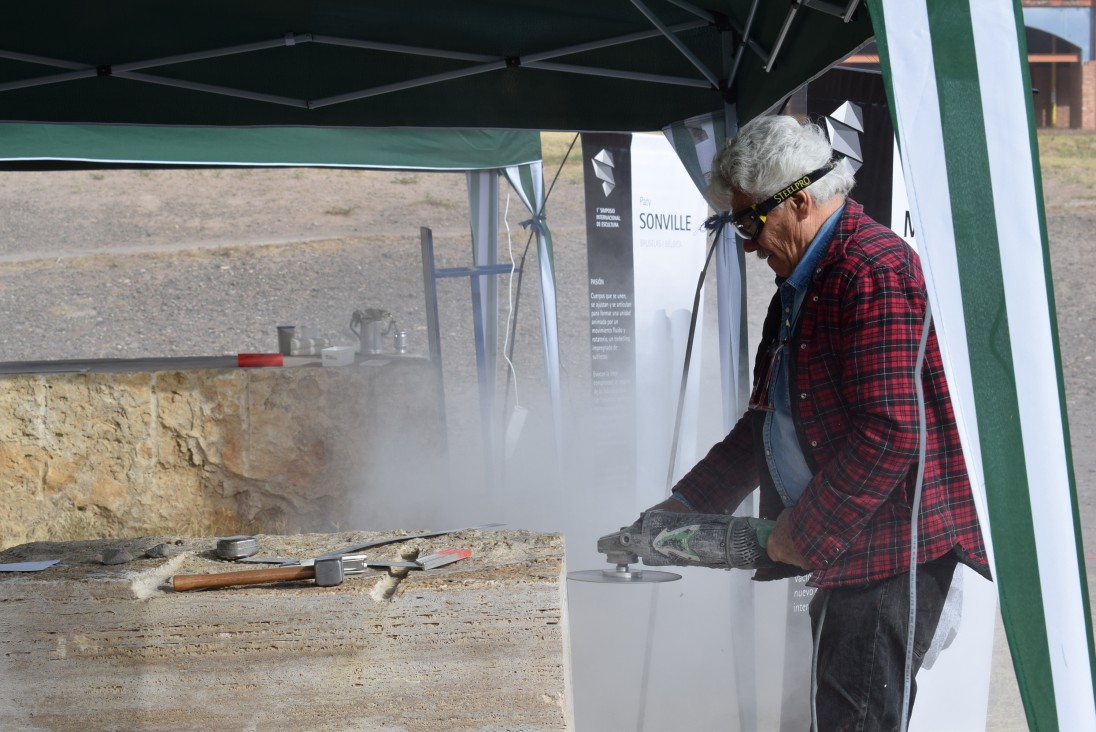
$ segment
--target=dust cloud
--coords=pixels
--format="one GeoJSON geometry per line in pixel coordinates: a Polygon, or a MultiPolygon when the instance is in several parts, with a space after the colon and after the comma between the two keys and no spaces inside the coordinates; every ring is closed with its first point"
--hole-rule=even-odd
{"type": "MultiPolygon", "coordinates": [[[[575,389],[565,382],[558,433],[547,391],[533,367],[517,372],[524,420],[507,445],[506,429],[514,409],[513,398],[504,396],[506,363],[501,363],[493,415],[486,427],[481,419],[478,387],[473,378],[446,373],[445,392],[447,455],[429,456],[399,447],[416,444],[421,424],[387,425],[384,453],[367,461],[384,475],[370,475],[370,483],[386,488],[358,498],[351,521],[360,529],[446,529],[500,522],[510,527],[564,534],[567,571],[610,567],[596,549],[596,539],[633,522],[640,512],[667,495],[666,477],[681,360],[668,357],[668,380],[660,419],[636,420],[645,427],[637,433],[636,484],[621,489],[599,478],[620,455],[607,454],[595,431],[604,428],[585,386],[575,389]]],[[[749,573],[693,568],[667,568],[684,575],[681,581],[662,584],[613,585],[566,581],[571,681],[577,730],[585,732],[700,730],[805,729],[804,716],[781,711],[782,697],[802,693],[802,713],[806,714],[810,651],[809,632],[785,641],[788,585],[752,583],[749,573]]],[[[675,467],[680,476],[722,436],[717,335],[713,318],[698,343],[701,399],[694,399],[695,442],[675,467]]],[[[652,386],[643,385],[646,399],[652,386]]]]}

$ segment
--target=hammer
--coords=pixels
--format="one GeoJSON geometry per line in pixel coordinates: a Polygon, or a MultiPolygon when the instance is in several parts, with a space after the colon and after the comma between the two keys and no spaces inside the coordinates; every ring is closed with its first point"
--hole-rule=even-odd
{"type": "Polygon", "coordinates": [[[414,561],[369,560],[365,555],[350,555],[317,558],[312,565],[300,565],[199,575],[177,575],[172,578],[172,589],[177,592],[201,589],[313,579],[317,586],[330,587],[342,584],[347,576],[364,573],[367,568],[383,568],[432,569],[472,556],[472,549],[448,548],[414,561]]]}

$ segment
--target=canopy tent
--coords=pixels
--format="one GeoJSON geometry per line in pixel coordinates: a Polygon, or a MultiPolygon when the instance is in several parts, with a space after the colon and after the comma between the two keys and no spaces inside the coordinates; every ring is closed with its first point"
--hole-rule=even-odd
{"type": "Polygon", "coordinates": [[[810,12],[799,2],[753,13],[745,0],[711,2],[591,3],[578,0],[478,0],[455,6],[441,0],[360,4],[352,0],[270,0],[259,9],[244,0],[196,0],[183,11],[136,0],[120,0],[92,10],[66,0],[9,6],[0,36],[0,91],[6,120],[167,125],[390,126],[591,130],[647,130],[715,108],[735,93],[745,119],[753,116],[867,39],[873,30],[865,12],[845,23],[858,3],[839,9],[830,1],[811,0],[810,4],[829,12],[810,12]],[[745,34],[748,44],[735,44],[745,34]]]}
{"type": "MultiPolygon", "coordinates": [[[[993,543],[997,587],[1027,715],[1032,729],[1095,729],[1094,654],[1056,330],[1020,7],[997,0],[794,0],[791,4],[741,0],[657,0],[605,3],[570,0],[469,0],[458,7],[437,1],[359,4],[350,0],[273,0],[258,10],[242,0],[198,0],[185,10],[132,0],[91,7],[69,0],[11,6],[0,32],[0,118],[0,137],[22,125],[92,124],[164,125],[165,140],[192,133],[182,127],[429,127],[651,131],[702,115],[716,115],[710,146],[738,124],[762,113],[874,35],[879,47],[935,314],[958,410],[965,419],[964,445],[993,543]]],[[[728,414],[745,388],[741,261],[727,241],[720,256],[721,326],[726,344],[728,414]]]]}

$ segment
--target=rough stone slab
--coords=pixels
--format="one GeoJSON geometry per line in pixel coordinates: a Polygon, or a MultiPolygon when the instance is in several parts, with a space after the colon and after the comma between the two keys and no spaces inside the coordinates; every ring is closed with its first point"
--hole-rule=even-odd
{"type": "MultiPolygon", "coordinates": [[[[446,441],[435,365],[425,358],[377,358],[351,367],[249,368],[0,375],[0,532],[0,548],[58,536],[70,538],[119,537],[166,532],[207,534],[232,526],[274,528],[281,533],[336,530],[356,500],[384,494],[395,475],[412,485],[434,485],[440,479],[446,441]],[[414,424],[416,429],[395,433],[394,424],[414,424]]],[[[340,526],[375,526],[343,520],[340,526]]]]}
{"type": "MultiPolygon", "coordinates": [[[[164,537],[21,545],[0,553],[0,563],[60,558],[60,564],[39,573],[0,573],[0,730],[407,730],[546,730],[571,728],[562,536],[521,531],[473,531],[374,548],[366,553],[373,559],[399,559],[403,547],[417,547],[423,555],[450,546],[474,549],[474,557],[430,571],[411,571],[388,599],[381,598],[385,584],[394,582],[383,569],[349,578],[339,587],[321,588],[308,581],[177,593],[170,591],[170,576],[248,569],[215,558],[215,539],[164,537]],[[136,556],[164,542],[171,556],[108,566],[101,563],[103,552],[121,548],[136,556]]],[[[264,555],[307,557],[384,535],[375,532],[258,537],[264,555]]]]}

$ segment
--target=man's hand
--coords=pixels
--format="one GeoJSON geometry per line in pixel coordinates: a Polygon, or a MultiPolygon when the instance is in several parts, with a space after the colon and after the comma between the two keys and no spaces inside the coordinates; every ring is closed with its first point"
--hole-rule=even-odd
{"type": "Polygon", "coordinates": [[[776,561],[786,563],[806,569],[813,569],[808,564],[806,559],[799,551],[792,540],[790,524],[790,512],[786,509],[778,517],[774,527],[768,539],[766,550],[770,558],[776,561]]]}
{"type": "Polygon", "coordinates": [[[663,501],[647,509],[647,511],[664,511],[685,513],[690,511],[688,507],[684,505],[681,501],[677,500],[671,496],[663,501]]]}

